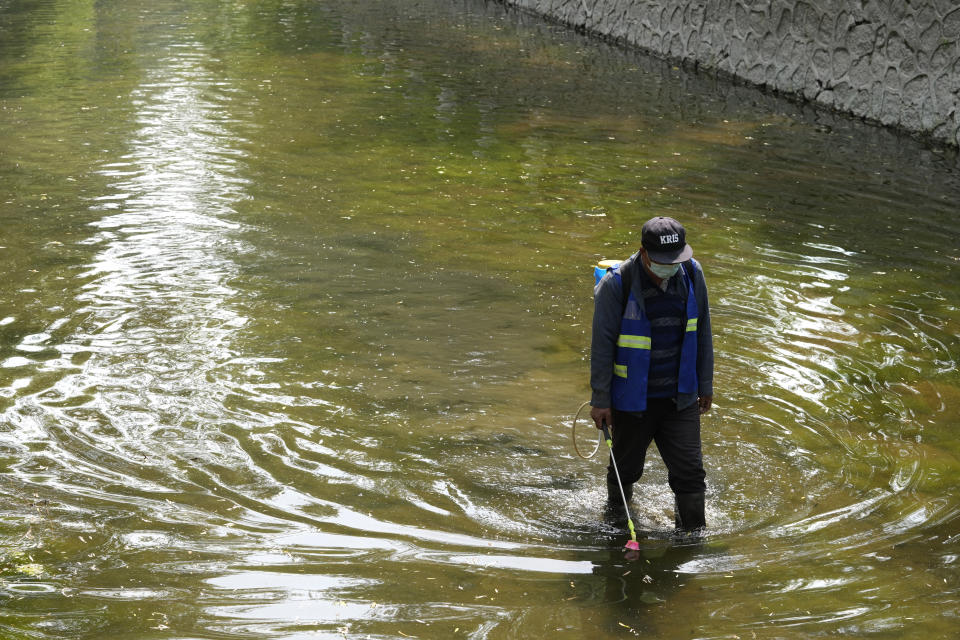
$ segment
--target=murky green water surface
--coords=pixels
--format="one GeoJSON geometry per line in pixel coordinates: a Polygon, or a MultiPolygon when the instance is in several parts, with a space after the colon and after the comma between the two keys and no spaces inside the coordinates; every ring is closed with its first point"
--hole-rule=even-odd
{"type": "Polygon", "coordinates": [[[960,617],[960,441],[957,436],[960,336],[960,172],[955,158],[871,127],[830,117],[598,43],[482,2],[170,1],[14,0],[0,3],[0,636],[4,638],[291,638],[804,637],[835,634],[887,637],[948,637],[960,617]],[[715,410],[703,422],[711,532],[703,546],[671,543],[672,504],[656,455],[634,501],[644,554],[637,562],[622,558],[623,531],[602,521],[602,461],[577,459],[570,444],[571,415],[586,397],[593,261],[635,251],[642,221],[661,212],[682,219],[710,283],[718,354],[715,410]]]}

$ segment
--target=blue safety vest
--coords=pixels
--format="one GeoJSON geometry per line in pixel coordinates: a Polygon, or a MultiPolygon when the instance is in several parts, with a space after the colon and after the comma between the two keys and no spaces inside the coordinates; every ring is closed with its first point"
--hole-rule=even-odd
{"type": "MultiPolygon", "coordinates": [[[[617,344],[611,388],[612,406],[620,411],[641,412],[647,409],[647,387],[650,362],[651,337],[651,324],[646,315],[643,305],[638,303],[631,289],[623,314],[617,344]]],[[[696,372],[698,308],[694,292],[693,274],[687,274],[688,290],[686,305],[686,327],[682,343],[678,381],[678,394],[698,393],[698,384],[696,372]]],[[[612,270],[622,289],[623,283],[619,266],[612,270]]],[[[696,271],[700,266],[691,258],[692,271],[696,271]]],[[[680,265],[681,273],[685,274],[684,265],[680,265]]]]}

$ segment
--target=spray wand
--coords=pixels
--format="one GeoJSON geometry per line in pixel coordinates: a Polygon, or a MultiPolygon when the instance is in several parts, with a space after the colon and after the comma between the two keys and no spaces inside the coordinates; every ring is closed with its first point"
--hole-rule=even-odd
{"type": "Polygon", "coordinates": [[[626,543],[625,548],[632,551],[638,551],[640,547],[636,535],[634,524],[631,517],[627,500],[624,492],[622,483],[613,453],[612,440],[605,420],[601,420],[601,426],[605,440],[609,450],[611,463],[614,469],[627,518],[628,527],[630,532],[631,540],[626,543]]]}

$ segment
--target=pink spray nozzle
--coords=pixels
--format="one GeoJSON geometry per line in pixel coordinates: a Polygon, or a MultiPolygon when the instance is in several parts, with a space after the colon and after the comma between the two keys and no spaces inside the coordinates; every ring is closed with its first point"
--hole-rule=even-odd
{"type": "Polygon", "coordinates": [[[637,551],[640,549],[639,544],[636,540],[631,540],[626,543],[625,548],[630,550],[637,551]]]}

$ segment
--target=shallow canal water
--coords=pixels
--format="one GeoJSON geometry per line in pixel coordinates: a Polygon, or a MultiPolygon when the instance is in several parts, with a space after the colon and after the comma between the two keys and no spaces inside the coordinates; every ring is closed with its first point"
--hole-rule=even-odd
{"type": "Polygon", "coordinates": [[[960,174],[956,157],[861,123],[814,113],[752,90],[705,78],[479,1],[215,1],[0,0],[0,635],[4,638],[508,638],[952,636],[960,615],[960,439],[957,434],[960,393],[960,174]],[[603,461],[577,459],[570,444],[571,415],[586,397],[593,262],[636,251],[642,221],[661,212],[683,220],[710,284],[717,357],[715,410],[704,419],[710,535],[700,546],[674,545],[669,535],[673,508],[656,454],[634,500],[643,556],[623,558],[624,531],[603,521],[603,461]]]}

